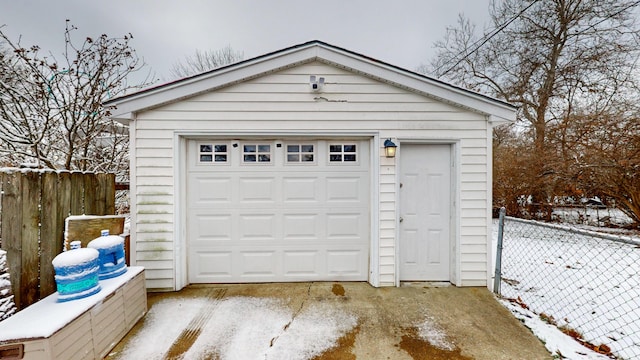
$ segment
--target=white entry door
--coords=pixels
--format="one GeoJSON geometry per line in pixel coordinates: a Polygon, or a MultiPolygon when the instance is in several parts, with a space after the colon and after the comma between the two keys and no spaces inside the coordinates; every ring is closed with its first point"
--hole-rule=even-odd
{"type": "Polygon", "coordinates": [[[450,281],[450,262],[449,258],[450,246],[451,176],[451,145],[427,145],[410,144],[401,146],[400,163],[401,168],[400,199],[400,281],[450,281]]]}

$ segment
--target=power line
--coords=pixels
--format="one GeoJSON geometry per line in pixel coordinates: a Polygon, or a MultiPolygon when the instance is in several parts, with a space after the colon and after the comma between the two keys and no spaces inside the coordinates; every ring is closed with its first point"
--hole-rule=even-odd
{"type": "Polygon", "coordinates": [[[601,20],[589,26],[588,28],[594,28],[605,21],[618,15],[627,10],[640,4],[640,1],[636,1],[632,3],[631,3],[625,7],[618,11],[605,17],[601,20]]]}
{"type": "MultiPolygon", "coordinates": [[[[503,30],[536,3],[541,0],[535,0],[509,20],[482,38],[475,42],[472,46],[476,46],[472,50],[466,53],[462,52],[454,57],[455,58],[464,54],[456,63],[443,72],[440,76],[444,76],[445,75],[459,65],[463,61],[485,44],[492,38],[503,30]]],[[[616,12],[607,16],[596,23],[588,27],[593,28],[598,25],[607,20],[612,18],[633,7],[640,5],[640,0],[633,2],[616,12]]]]}
{"type": "Polygon", "coordinates": [[[473,49],[465,54],[462,52],[454,57],[455,58],[464,54],[455,64],[450,67],[440,75],[441,77],[445,75],[459,65],[463,61],[475,52],[492,38],[503,30],[536,3],[541,0],[535,0],[509,20],[497,28],[492,31],[491,33],[487,34],[482,38],[476,41],[472,46],[476,46],[473,49]]]}

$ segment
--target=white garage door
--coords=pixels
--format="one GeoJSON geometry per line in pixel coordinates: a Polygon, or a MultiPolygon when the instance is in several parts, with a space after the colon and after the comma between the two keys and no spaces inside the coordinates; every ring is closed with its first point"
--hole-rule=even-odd
{"type": "Polygon", "coordinates": [[[370,223],[369,206],[370,201],[369,140],[292,140],[190,140],[188,155],[189,159],[187,191],[188,203],[188,270],[190,283],[304,281],[334,280],[359,281],[367,280],[370,223]]]}

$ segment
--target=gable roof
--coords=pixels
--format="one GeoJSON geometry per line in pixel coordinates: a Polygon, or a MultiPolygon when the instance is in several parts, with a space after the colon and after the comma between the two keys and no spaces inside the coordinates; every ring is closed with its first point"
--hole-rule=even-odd
{"type": "Polygon", "coordinates": [[[110,117],[117,120],[133,120],[135,113],[177,101],[288,68],[314,61],[319,61],[351,71],[406,90],[487,115],[492,122],[515,121],[515,113],[516,107],[506,102],[475,92],[420,74],[338,47],[315,40],[215,69],[210,71],[149,88],[106,101],[105,106],[117,106],[110,117]]]}

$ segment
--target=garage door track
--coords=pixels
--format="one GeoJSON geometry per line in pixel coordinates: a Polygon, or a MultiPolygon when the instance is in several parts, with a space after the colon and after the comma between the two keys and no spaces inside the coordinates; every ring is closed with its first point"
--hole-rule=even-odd
{"type": "Polygon", "coordinates": [[[149,312],[113,350],[106,359],[367,359],[551,359],[550,355],[540,341],[502,306],[486,288],[460,288],[421,283],[416,283],[396,288],[375,288],[366,283],[350,282],[345,283],[322,282],[318,283],[292,283],[225,285],[192,285],[178,292],[148,294],[149,312]]]}

